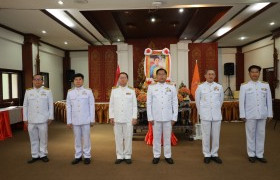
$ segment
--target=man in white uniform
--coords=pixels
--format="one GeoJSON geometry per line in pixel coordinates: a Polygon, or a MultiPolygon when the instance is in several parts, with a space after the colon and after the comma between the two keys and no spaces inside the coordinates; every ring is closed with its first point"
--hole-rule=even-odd
{"type": "Polygon", "coordinates": [[[116,152],[117,158],[114,164],[120,164],[124,160],[128,164],[132,163],[131,157],[132,153],[132,147],[133,127],[137,122],[137,101],[135,92],[134,88],[127,86],[128,76],[126,72],[121,72],[119,76],[119,86],[113,88],[111,92],[109,108],[109,115],[110,121],[114,126],[115,141],[116,147],[116,152]]]}
{"type": "Polygon", "coordinates": [[[195,93],[195,97],[196,105],[201,120],[202,134],[202,143],[204,159],[204,163],[208,164],[212,160],[217,163],[221,164],[222,160],[218,156],[220,133],[221,122],[222,118],[221,107],[223,103],[224,95],[223,88],[219,83],[214,82],[215,76],[215,70],[206,70],[205,77],[206,81],[199,85],[195,93]],[[212,147],[210,149],[210,138],[212,143],[212,147]]]}
{"type": "Polygon", "coordinates": [[[248,70],[251,81],[242,84],[240,89],[239,106],[240,114],[240,118],[245,121],[246,134],[247,142],[247,151],[249,162],[253,163],[257,160],[265,164],[268,161],[263,157],[264,151],[265,133],[266,121],[267,119],[271,120],[273,116],[272,107],[272,101],[270,87],[268,83],[264,82],[258,80],[260,75],[261,67],[255,65],[251,65],[248,70]]]}
{"type": "Polygon", "coordinates": [[[171,139],[172,127],[177,120],[178,110],[178,104],[177,91],[174,85],[166,83],[167,75],[167,70],[161,68],[156,71],[156,75],[158,83],[153,84],[149,85],[148,89],[147,98],[147,112],[148,120],[153,126],[153,155],[154,157],[152,163],[154,164],[158,164],[160,160],[161,152],[161,145],[162,133],[163,135],[163,140],[164,154],[166,162],[170,164],[175,163],[171,157],[171,139]]]}
{"type": "Polygon", "coordinates": [[[91,149],[90,130],[90,126],[93,126],[95,119],[95,106],[93,94],[91,89],[83,87],[84,77],[82,74],[79,73],[74,75],[74,87],[68,91],[66,103],[67,103],[67,125],[69,128],[73,128],[75,139],[75,158],[72,162],[73,165],[78,164],[82,159],[82,155],[84,158],[84,164],[90,164],[91,159],[91,149]]]}
{"type": "Polygon", "coordinates": [[[26,126],[28,126],[28,130],[31,144],[31,149],[32,159],[27,162],[32,163],[40,159],[44,162],[48,162],[49,160],[47,156],[48,152],[47,150],[48,136],[48,125],[52,123],[53,117],[53,97],[51,91],[47,88],[43,87],[43,80],[41,75],[33,75],[33,88],[27,89],[25,94],[23,106],[23,120],[26,126]]]}

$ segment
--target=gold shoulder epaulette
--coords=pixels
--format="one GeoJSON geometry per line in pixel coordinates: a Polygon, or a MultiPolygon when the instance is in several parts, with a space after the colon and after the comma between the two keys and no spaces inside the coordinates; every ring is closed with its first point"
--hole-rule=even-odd
{"type": "Polygon", "coordinates": [[[248,83],[249,82],[245,82],[240,85],[244,85],[248,83]]]}
{"type": "Polygon", "coordinates": [[[130,86],[128,86],[128,88],[134,90],[134,88],[130,86]]]}
{"type": "Polygon", "coordinates": [[[204,83],[205,82],[202,82],[198,83],[198,85],[200,85],[204,83]]]}
{"type": "Polygon", "coordinates": [[[118,88],[118,86],[113,86],[112,89],[114,89],[118,88]]]}
{"type": "Polygon", "coordinates": [[[48,90],[50,89],[46,87],[42,87],[44,88],[43,89],[48,90]]]}
{"type": "Polygon", "coordinates": [[[75,88],[72,88],[68,90],[68,92],[73,90],[75,88]]]}
{"type": "Polygon", "coordinates": [[[27,90],[27,91],[32,89],[34,88],[29,88],[25,90],[27,90]]]}
{"type": "Polygon", "coordinates": [[[262,83],[267,84],[269,83],[265,81],[261,81],[262,83]]]}
{"type": "Polygon", "coordinates": [[[166,82],[166,84],[172,85],[176,85],[174,83],[170,82],[166,82]]]}

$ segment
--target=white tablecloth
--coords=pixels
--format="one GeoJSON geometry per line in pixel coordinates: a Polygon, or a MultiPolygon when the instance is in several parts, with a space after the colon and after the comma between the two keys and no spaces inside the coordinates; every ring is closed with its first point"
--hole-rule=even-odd
{"type": "Polygon", "coordinates": [[[11,107],[4,108],[0,108],[0,111],[8,111],[9,113],[10,120],[10,124],[14,124],[20,122],[22,122],[23,121],[22,112],[23,107],[21,106],[9,106],[11,107]]]}

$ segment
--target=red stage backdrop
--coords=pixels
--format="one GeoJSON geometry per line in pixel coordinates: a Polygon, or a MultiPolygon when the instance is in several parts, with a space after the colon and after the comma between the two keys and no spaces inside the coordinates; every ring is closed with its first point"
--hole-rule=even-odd
{"type": "Polygon", "coordinates": [[[110,97],[109,96],[111,89],[114,84],[115,74],[117,66],[117,56],[116,52],[117,50],[117,46],[113,45],[106,45],[102,46],[89,46],[88,52],[89,54],[89,87],[93,89],[94,94],[96,102],[108,102],[110,97]]]}
{"type": "MultiPolygon", "coordinates": [[[[134,87],[138,87],[140,80],[138,77],[138,69],[142,67],[140,65],[143,60],[145,56],[144,54],[144,50],[147,48],[151,48],[153,50],[163,50],[161,49],[166,48],[170,49],[170,44],[176,44],[178,43],[178,39],[176,38],[149,38],[145,39],[128,39],[126,42],[131,45],[133,45],[133,73],[134,83],[134,87]]],[[[171,62],[172,60],[172,54],[171,56],[171,62]]]]}
{"type": "Polygon", "coordinates": [[[189,63],[189,87],[191,87],[191,83],[194,69],[196,61],[196,59],[198,64],[200,77],[201,82],[205,81],[204,74],[205,70],[207,69],[211,69],[215,70],[216,74],[216,78],[215,81],[218,81],[218,44],[216,43],[190,43],[189,46],[189,51],[188,55],[189,63]]]}

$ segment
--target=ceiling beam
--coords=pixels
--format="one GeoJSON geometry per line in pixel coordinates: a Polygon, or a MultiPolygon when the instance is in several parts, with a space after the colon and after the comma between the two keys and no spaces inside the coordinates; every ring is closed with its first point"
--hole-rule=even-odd
{"type": "Polygon", "coordinates": [[[216,15],[212,20],[211,18],[211,21],[206,25],[208,26],[206,26],[193,36],[194,37],[190,40],[193,42],[194,42],[202,35],[211,27],[222,17],[227,13],[225,12],[227,12],[233,7],[229,7],[231,8],[225,11],[222,11],[217,14],[216,15]]]}
{"type": "Polygon", "coordinates": [[[78,24],[87,32],[95,39],[101,44],[104,45],[104,43],[102,42],[90,31],[82,24],[72,15],[67,11],[64,11],[70,18],[78,24]]]}
{"type": "Polygon", "coordinates": [[[218,28],[205,38],[201,41],[201,43],[208,39],[210,37],[214,34],[228,22],[235,18],[237,16],[246,9],[249,5],[247,5],[240,10],[234,15],[226,22],[218,28]]]}
{"type": "Polygon", "coordinates": [[[93,45],[93,43],[86,38],[84,37],[80,34],[71,28],[66,25],[50,13],[49,12],[45,10],[41,10],[42,14],[43,13],[55,21],[62,26],[67,29],[78,37],[86,42],[91,45],[93,45]]]}
{"type": "Polygon", "coordinates": [[[226,33],[219,37],[218,37],[211,42],[216,42],[223,37],[227,35],[240,27],[244,24],[248,22],[259,15],[267,10],[273,6],[277,4],[278,3],[271,3],[262,9],[258,11],[252,15],[247,18],[243,21],[234,27],[226,33]]]}

